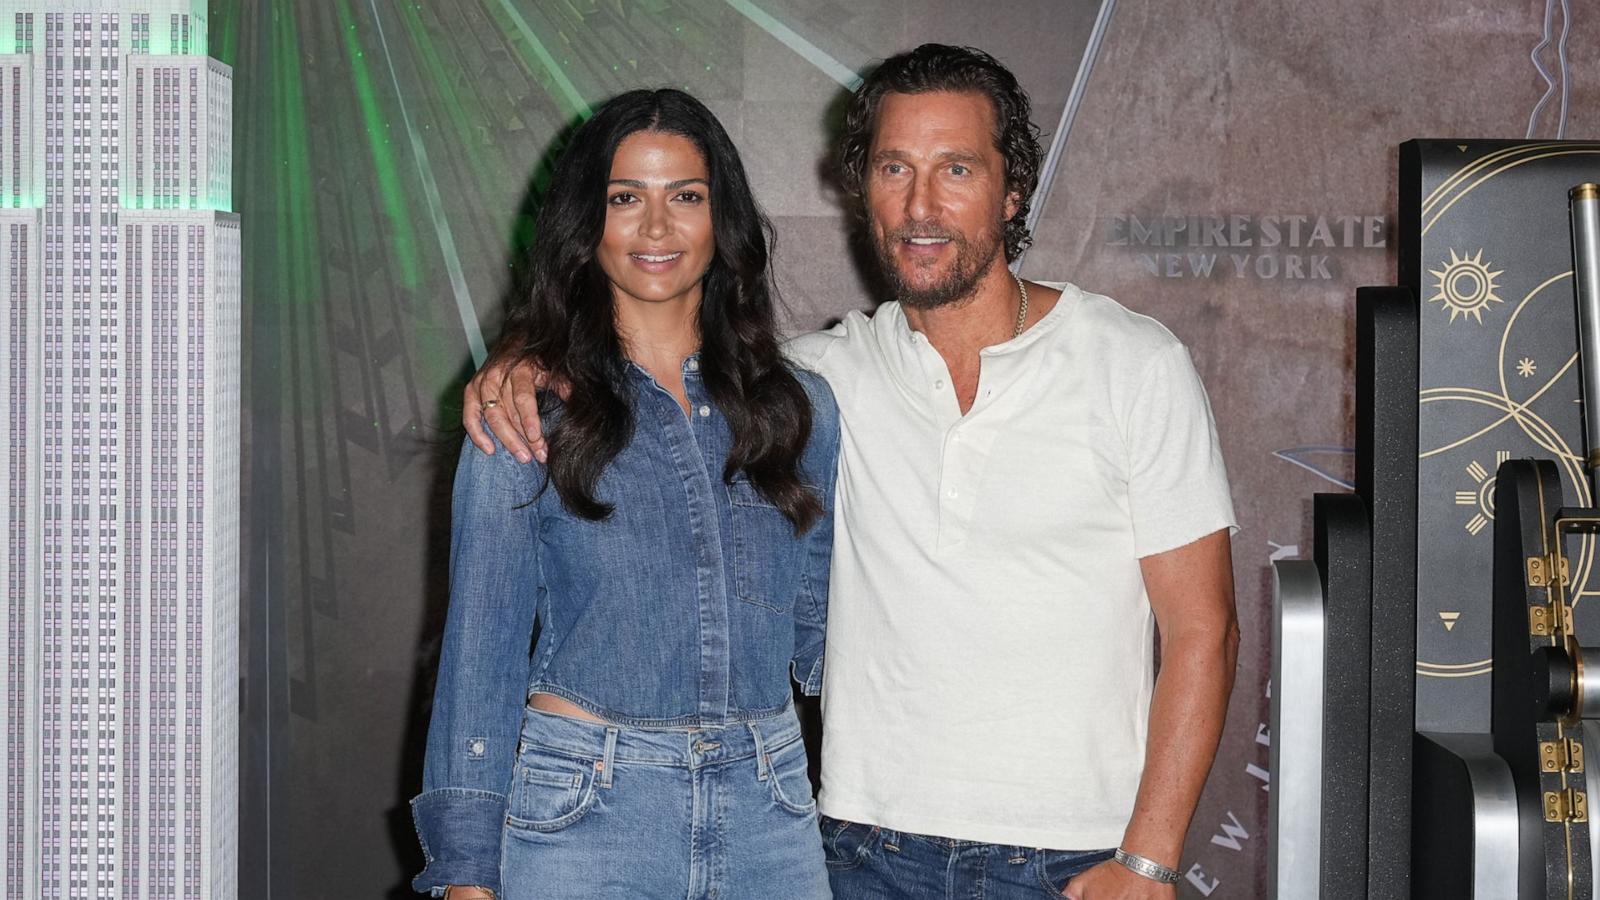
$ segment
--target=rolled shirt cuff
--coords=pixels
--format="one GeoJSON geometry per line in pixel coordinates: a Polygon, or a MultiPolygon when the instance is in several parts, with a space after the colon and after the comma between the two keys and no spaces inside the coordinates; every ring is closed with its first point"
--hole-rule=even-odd
{"type": "Polygon", "coordinates": [[[802,693],[808,696],[815,696],[820,695],[822,688],[823,656],[819,653],[809,668],[809,672],[803,679],[800,674],[803,662],[799,659],[793,660],[794,678],[800,683],[802,693]]]}
{"type": "Polygon", "coordinates": [[[449,885],[480,885],[500,894],[500,859],[501,831],[506,815],[507,799],[503,794],[464,788],[439,788],[419,795],[411,800],[413,820],[427,865],[412,881],[413,890],[438,895],[449,885]]]}

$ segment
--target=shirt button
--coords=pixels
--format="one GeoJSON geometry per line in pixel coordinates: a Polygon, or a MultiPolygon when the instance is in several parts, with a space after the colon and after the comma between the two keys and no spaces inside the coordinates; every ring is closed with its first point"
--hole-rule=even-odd
{"type": "Polygon", "coordinates": [[[699,415],[702,417],[709,417],[711,411],[709,405],[701,405],[698,410],[699,415]]]}
{"type": "Polygon", "coordinates": [[[942,380],[936,380],[933,387],[937,390],[942,390],[946,383],[942,380]]]}
{"type": "Polygon", "coordinates": [[[951,499],[956,499],[958,496],[958,491],[953,488],[947,490],[947,497],[951,499]]]}

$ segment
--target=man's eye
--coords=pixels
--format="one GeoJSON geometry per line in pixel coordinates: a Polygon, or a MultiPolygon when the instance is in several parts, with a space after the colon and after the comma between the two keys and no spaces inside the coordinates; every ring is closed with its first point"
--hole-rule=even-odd
{"type": "Polygon", "coordinates": [[[960,164],[955,164],[950,167],[951,173],[958,176],[963,176],[970,173],[970,169],[964,165],[960,164]]]}
{"type": "Polygon", "coordinates": [[[619,193],[610,197],[608,201],[609,205],[618,206],[627,205],[636,199],[631,193],[619,193]]]}
{"type": "Polygon", "coordinates": [[[886,174],[899,174],[905,170],[904,166],[898,163],[888,163],[883,166],[883,172],[886,174]]]}

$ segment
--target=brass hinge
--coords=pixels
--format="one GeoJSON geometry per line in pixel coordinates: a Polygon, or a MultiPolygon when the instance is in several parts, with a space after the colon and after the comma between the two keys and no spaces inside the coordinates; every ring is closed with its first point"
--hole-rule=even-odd
{"type": "Polygon", "coordinates": [[[1547,605],[1529,606],[1529,631],[1532,636],[1548,636],[1566,633],[1572,620],[1572,608],[1563,604],[1552,603],[1547,605]]]}
{"type": "Polygon", "coordinates": [[[1557,792],[1544,792],[1544,817],[1547,822],[1587,822],[1586,793],[1570,788],[1557,792]]]}
{"type": "Polygon", "coordinates": [[[1557,572],[1560,586],[1566,586],[1569,582],[1569,568],[1567,559],[1555,552],[1544,556],[1528,557],[1526,561],[1528,584],[1533,587],[1548,587],[1551,582],[1551,572],[1557,572]]]}
{"type": "Polygon", "coordinates": [[[1571,738],[1564,738],[1556,741],[1543,741],[1539,743],[1541,771],[1551,773],[1563,771],[1582,772],[1584,764],[1582,743],[1571,738]]]}

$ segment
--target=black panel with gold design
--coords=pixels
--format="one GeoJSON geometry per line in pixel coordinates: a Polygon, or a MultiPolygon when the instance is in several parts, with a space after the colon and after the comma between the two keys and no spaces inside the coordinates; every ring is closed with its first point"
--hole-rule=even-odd
{"type": "MultiPolygon", "coordinates": [[[[1422,731],[1482,733],[1490,729],[1492,523],[1495,518],[1495,473],[1507,459],[1529,457],[1554,460],[1563,503],[1587,506],[1592,500],[1581,467],[1582,444],[1567,195],[1573,184],[1600,179],[1600,143],[1454,140],[1411,141],[1401,147],[1400,226],[1400,284],[1415,292],[1420,302],[1419,362],[1416,724],[1422,731]]],[[[1600,644],[1600,618],[1586,615],[1590,596],[1600,592],[1592,534],[1574,540],[1570,593],[1577,635],[1584,644],[1600,644]]]]}

